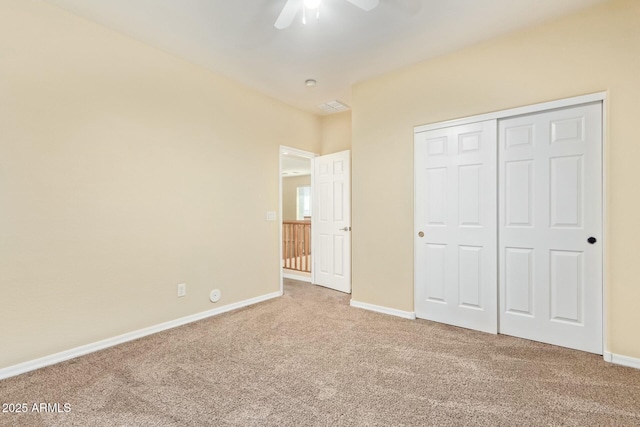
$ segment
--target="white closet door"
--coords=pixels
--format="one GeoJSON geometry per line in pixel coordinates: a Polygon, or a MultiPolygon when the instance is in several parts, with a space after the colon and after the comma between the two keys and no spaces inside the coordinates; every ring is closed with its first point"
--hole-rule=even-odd
{"type": "Polygon", "coordinates": [[[499,124],[500,159],[499,163],[500,237],[500,333],[511,335],[595,353],[602,354],[602,147],[601,103],[501,120],[499,124]]]}
{"type": "Polygon", "coordinates": [[[497,209],[496,192],[497,123],[494,120],[415,134],[415,235],[414,239],[415,267],[415,309],[417,317],[492,333],[497,333],[497,209]]]}

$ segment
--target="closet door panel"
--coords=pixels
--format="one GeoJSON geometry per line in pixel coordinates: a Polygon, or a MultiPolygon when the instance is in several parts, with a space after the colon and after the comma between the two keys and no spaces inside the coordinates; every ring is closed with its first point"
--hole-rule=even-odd
{"type": "Polygon", "coordinates": [[[493,333],[497,333],[497,224],[496,175],[497,171],[496,120],[415,134],[415,249],[415,307],[417,317],[493,333]]]}
{"type": "Polygon", "coordinates": [[[500,333],[507,334],[595,353],[602,354],[602,114],[599,103],[504,119],[499,122],[499,173],[500,333]],[[589,237],[595,237],[595,242],[589,243],[589,237]]]}

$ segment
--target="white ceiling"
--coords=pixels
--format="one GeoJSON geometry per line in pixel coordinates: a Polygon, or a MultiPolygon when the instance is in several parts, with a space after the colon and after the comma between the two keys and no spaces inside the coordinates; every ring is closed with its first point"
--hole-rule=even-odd
{"type": "Polygon", "coordinates": [[[351,104],[351,85],[365,79],[515,30],[544,22],[606,0],[382,0],[376,9],[366,12],[343,0],[323,0],[320,19],[305,26],[299,16],[289,28],[278,31],[273,25],[286,0],[45,0],[51,3],[211,70],[239,81],[259,91],[297,107],[322,115],[317,105],[336,99],[351,104]],[[309,77],[318,81],[317,87],[309,88],[304,83],[309,77]]]}
{"type": "Polygon", "coordinates": [[[283,177],[291,177],[309,175],[311,174],[311,160],[308,158],[299,157],[294,155],[288,154],[283,154],[282,159],[282,165],[281,165],[283,177]]]}

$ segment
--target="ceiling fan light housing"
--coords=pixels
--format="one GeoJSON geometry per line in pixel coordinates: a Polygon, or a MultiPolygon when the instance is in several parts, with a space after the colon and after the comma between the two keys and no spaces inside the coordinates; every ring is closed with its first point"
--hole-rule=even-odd
{"type": "MultiPolygon", "coordinates": [[[[307,16],[307,12],[311,13],[310,17],[314,17],[317,20],[319,20],[320,11],[322,0],[287,0],[274,25],[278,29],[284,29],[290,26],[298,15],[302,8],[302,22],[306,25],[308,21],[307,16]]],[[[343,0],[365,11],[368,11],[378,6],[380,0],[343,0]]]]}

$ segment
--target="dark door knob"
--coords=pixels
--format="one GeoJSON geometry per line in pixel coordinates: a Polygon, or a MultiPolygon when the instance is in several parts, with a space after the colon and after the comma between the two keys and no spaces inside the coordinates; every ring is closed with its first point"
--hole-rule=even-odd
{"type": "Polygon", "coordinates": [[[590,237],[587,239],[588,243],[593,244],[595,244],[597,241],[598,240],[594,237],[590,237]]]}

